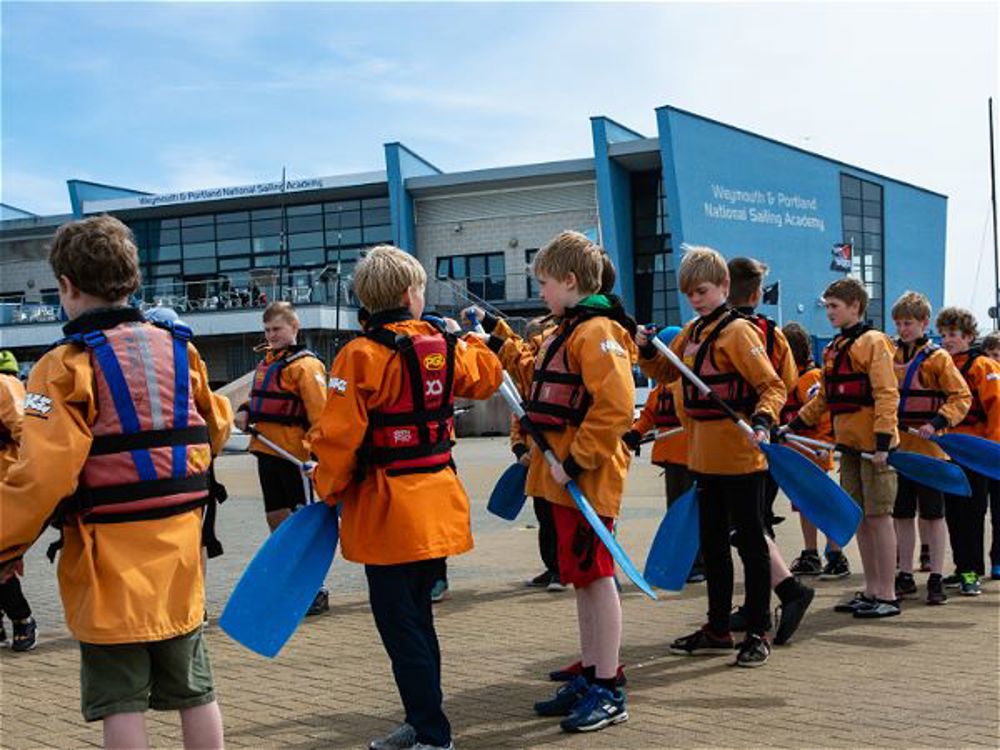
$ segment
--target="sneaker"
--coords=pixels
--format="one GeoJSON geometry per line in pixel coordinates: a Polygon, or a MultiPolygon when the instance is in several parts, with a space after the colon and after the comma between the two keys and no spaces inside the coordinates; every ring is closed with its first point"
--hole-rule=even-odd
{"type": "Polygon", "coordinates": [[[564,732],[586,732],[595,731],[629,720],[624,693],[620,690],[611,691],[599,685],[591,685],[584,696],[577,704],[569,716],[560,722],[560,726],[564,732]]]}
{"type": "Polygon", "coordinates": [[[706,575],[704,571],[693,567],[686,580],[686,583],[693,584],[702,583],[706,581],[706,575]]]}
{"type": "Polygon", "coordinates": [[[1000,580],[1000,563],[991,565],[991,576],[990,576],[992,580],[1000,580]]]}
{"type": "Polygon", "coordinates": [[[539,701],[534,704],[534,711],[541,716],[569,716],[576,705],[588,691],[589,683],[583,676],[579,675],[560,687],[553,698],[545,701],[539,701]]]}
{"type": "Polygon", "coordinates": [[[314,616],[329,611],[329,594],[325,588],[321,588],[317,593],[312,603],[306,612],[306,616],[314,616]]]}
{"type": "Polygon", "coordinates": [[[818,553],[814,550],[803,550],[799,557],[795,559],[790,567],[790,571],[793,575],[800,576],[818,576],[823,570],[823,565],[818,553]]]}
{"type": "Polygon", "coordinates": [[[900,599],[906,596],[917,594],[917,587],[912,573],[899,572],[896,576],[894,585],[896,598],[900,599]]]}
{"type": "MultiPolygon", "coordinates": [[[[747,623],[745,607],[741,605],[730,614],[730,632],[745,632],[747,629],[747,623]]],[[[774,625],[769,612],[765,624],[766,631],[770,631],[774,625]]]]}
{"type": "Polygon", "coordinates": [[[942,605],[947,603],[948,598],[944,590],[942,575],[936,575],[932,574],[928,579],[927,584],[927,592],[926,603],[929,605],[942,605]]]}
{"type": "Polygon", "coordinates": [[[563,584],[558,576],[554,575],[546,586],[546,590],[550,592],[561,592],[567,590],[567,585],[563,584]]]}
{"type": "Polygon", "coordinates": [[[751,668],[762,666],[768,660],[771,650],[767,638],[758,635],[748,634],[744,640],[739,646],[739,652],[735,661],[736,666],[751,668]]]}
{"type": "Polygon", "coordinates": [[[723,654],[731,653],[735,645],[731,633],[721,635],[713,634],[706,623],[702,628],[687,636],[676,639],[670,646],[670,653],[681,655],[700,655],[723,654]]]}
{"type": "Polygon", "coordinates": [[[525,585],[530,588],[546,588],[553,580],[553,574],[547,570],[542,573],[527,581],[525,585]]]}
{"type": "Polygon", "coordinates": [[[451,598],[448,583],[445,579],[439,579],[434,584],[431,591],[430,598],[432,603],[439,603],[447,600],[451,598]]]}
{"type": "MultiPolygon", "coordinates": [[[[578,661],[573,664],[561,669],[550,672],[549,677],[550,681],[567,682],[583,674],[583,668],[582,661],[578,661]]],[[[619,665],[616,674],[616,687],[624,687],[627,683],[627,678],[624,672],[624,665],[619,665]]]]}
{"type": "Polygon", "coordinates": [[[1,616],[0,618],[0,647],[5,647],[9,645],[9,641],[1,616]]]}
{"type": "Polygon", "coordinates": [[[850,576],[850,568],[848,560],[843,553],[830,551],[827,555],[827,561],[819,576],[819,580],[834,580],[844,578],[850,576]]]}
{"type": "Polygon", "coordinates": [[[11,649],[16,652],[26,652],[35,648],[36,644],[37,624],[34,618],[30,616],[22,621],[12,620],[12,625],[13,637],[11,645],[11,649]]]}
{"type": "Polygon", "coordinates": [[[928,545],[922,544],[920,549],[919,560],[919,572],[930,572],[931,568],[930,560],[929,547],[928,545]]]}
{"type": "MultiPolygon", "coordinates": [[[[963,596],[978,596],[982,593],[980,580],[978,575],[973,572],[967,572],[962,574],[962,581],[960,585],[960,594],[963,596]]],[[[15,622],[15,644],[16,642],[16,631],[17,625],[15,622]]]]}
{"type": "Polygon", "coordinates": [[[369,745],[369,750],[406,750],[413,747],[416,743],[416,730],[409,724],[404,722],[389,734],[384,737],[372,740],[369,745]]]}
{"type": "Polygon", "coordinates": [[[856,592],[849,601],[839,603],[834,607],[834,611],[844,613],[852,613],[862,606],[866,606],[875,601],[865,596],[863,592],[856,592]]]}
{"type": "Polygon", "coordinates": [[[943,584],[945,588],[957,589],[961,586],[963,579],[962,575],[957,572],[943,578],[943,584]]]}
{"type": "Polygon", "coordinates": [[[899,600],[890,601],[874,599],[859,607],[854,611],[853,615],[855,618],[872,619],[889,617],[899,615],[901,611],[899,600]]]}
{"type": "Polygon", "coordinates": [[[780,613],[778,617],[778,625],[774,639],[775,645],[783,645],[789,641],[799,626],[806,611],[809,607],[815,595],[815,590],[809,587],[802,586],[798,596],[791,600],[779,605],[780,613]]]}
{"type": "Polygon", "coordinates": [[[410,750],[454,750],[454,743],[449,741],[449,744],[445,746],[439,746],[422,743],[416,743],[410,746],[410,750]]]}

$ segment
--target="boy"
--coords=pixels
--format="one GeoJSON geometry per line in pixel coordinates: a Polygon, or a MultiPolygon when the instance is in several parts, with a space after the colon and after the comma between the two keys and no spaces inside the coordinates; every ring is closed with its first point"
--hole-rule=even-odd
{"type": "MultiPolygon", "coordinates": [[[[893,361],[900,392],[898,412],[901,449],[947,460],[947,454],[928,438],[961,422],[971,406],[972,395],[948,353],[928,340],[927,331],[930,324],[931,304],[925,295],[908,290],[895,303],[891,311],[898,335],[893,361]]],[[[898,572],[895,582],[896,598],[917,593],[917,588],[913,576],[913,559],[915,544],[915,516],[919,506],[920,538],[928,544],[931,570],[927,583],[926,604],[939,605],[948,602],[942,581],[946,532],[944,517],[945,498],[942,492],[900,476],[893,514],[897,543],[898,572]]]]}
{"type": "MultiPolygon", "coordinates": [[[[794,388],[790,391],[780,416],[781,425],[786,425],[794,420],[802,406],[811,399],[821,386],[822,371],[813,361],[811,340],[808,331],[797,322],[791,322],[782,329],[794,357],[799,376],[794,388]]],[[[848,577],[850,573],[848,560],[837,543],[827,537],[825,566],[820,558],[817,542],[818,538],[817,528],[803,514],[799,513],[800,525],[805,546],[799,558],[794,561],[790,569],[797,576],[818,575],[821,580],[833,580],[848,577]]],[[[816,429],[804,431],[804,436],[827,442],[833,442],[832,424],[829,413],[823,413],[816,429]]],[[[805,454],[827,473],[834,469],[833,455],[829,452],[819,455],[810,451],[805,454]]]]}
{"type": "MultiPolygon", "coordinates": [[[[679,270],[679,285],[698,317],[686,325],[669,346],[703,380],[707,379],[713,391],[753,425],[752,440],[715,404],[688,381],[683,381],[683,409],[688,421],[688,466],[697,485],[701,543],[708,583],[708,622],[695,632],[672,642],[671,652],[683,655],[732,653],[734,643],[730,627],[733,586],[733,566],[729,540],[731,526],[736,528],[736,541],[745,572],[746,604],[746,636],[740,646],[735,664],[746,668],[764,665],[771,652],[767,637],[770,593],[770,564],[765,532],[763,491],[767,465],[758,445],[766,441],[785,399],[785,389],[766,352],[757,326],[726,304],[730,289],[729,269],[723,257],[711,247],[688,247],[679,270]]],[[[644,330],[637,335],[642,372],[663,383],[681,375],[651,344],[644,330]]]]}
{"type": "Polygon", "coordinates": [[[825,411],[831,414],[835,441],[841,451],[840,485],[863,508],[864,516],[856,533],[865,577],[865,588],[849,601],[835,606],[836,611],[852,613],[857,618],[883,618],[901,614],[894,586],[896,539],[891,515],[897,492],[897,476],[888,463],[888,452],[898,445],[897,416],[899,393],[893,368],[893,348],[890,338],[863,322],[869,297],[861,280],[844,278],[829,284],[823,295],[828,321],[841,331],[824,350],[821,388],[786,428],[797,433],[819,424],[825,411]],[[861,457],[862,451],[875,454],[870,461],[861,457]]]}
{"type": "MultiPolygon", "coordinates": [[[[727,265],[730,279],[729,305],[751,322],[758,330],[770,362],[781,379],[787,393],[793,392],[797,384],[798,374],[794,358],[784,334],[775,321],[755,311],[763,296],[763,281],[769,269],[767,265],[752,258],[738,257],[730,260],[727,265]]],[[[772,508],[780,488],[769,473],[764,478],[764,512],[766,539],[769,553],[771,586],[781,602],[781,614],[774,640],[776,646],[787,643],[798,627],[815,594],[813,589],[801,583],[786,564],[774,540],[773,524],[776,520],[772,508]]],[[[746,629],[745,606],[740,606],[731,618],[730,627],[734,632],[746,629]]]]}
{"type": "MultiPolygon", "coordinates": [[[[264,333],[267,344],[266,356],[257,364],[248,401],[239,406],[234,423],[243,432],[251,425],[262,435],[302,461],[309,461],[310,455],[306,434],[322,413],[327,395],[325,367],[316,354],[297,342],[300,321],[291,303],[279,300],[268,305],[263,312],[264,333]]],[[[256,437],[251,437],[249,449],[256,459],[268,526],[272,533],[295,509],[308,501],[300,468],[279,455],[256,437]]],[[[307,612],[307,616],[317,615],[329,610],[328,591],[321,587],[307,612]]]]}
{"type": "Polygon", "coordinates": [[[213,453],[218,455],[228,437],[232,415],[227,400],[210,392],[207,371],[185,327],[159,328],[144,321],[141,312],[125,305],[140,284],[137,250],[129,228],[113,217],[101,216],[64,224],[55,235],[49,258],[68,319],[66,337],[40,359],[29,376],[19,457],[4,481],[0,511],[0,568],[8,568],[29,549],[58,509],[63,543],[58,576],[68,627],[81,644],[82,709],[86,721],[103,720],[105,747],[148,747],[143,713],[146,709],[179,710],[185,747],[216,748],[223,746],[223,730],[202,633],[204,598],[200,549],[202,506],[209,496],[208,470],[213,453]]]}
{"type": "MultiPolygon", "coordinates": [[[[17,361],[11,351],[0,351],[0,482],[2,482],[9,467],[16,463],[21,435],[25,394],[25,389],[18,377],[19,369],[17,361]]],[[[0,645],[7,645],[8,641],[2,618],[4,613],[11,619],[13,635],[11,649],[16,652],[26,652],[35,648],[37,626],[30,607],[22,591],[19,576],[23,571],[23,566],[18,564],[16,572],[5,581],[0,580],[0,645]]]]}
{"type": "Polygon", "coordinates": [[[340,541],[344,558],[365,565],[373,617],[390,661],[405,711],[405,722],[391,734],[370,744],[374,750],[453,747],[450,725],[442,709],[440,654],[429,597],[443,559],[472,549],[468,496],[458,479],[451,456],[454,397],[485,399],[498,389],[503,373],[498,359],[477,340],[463,341],[422,319],[426,273],[415,257],[397,248],[383,244],[372,249],[355,267],[354,292],[370,314],[364,334],[344,345],[329,370],[330,396],[310,439],[318,464],[314,476],[316,490],[328,503],[340,505],[340,541]]]}
{"type": "MultiPolygon", "coordinates": [[[[990,479],[989,485],[991,528],[992,526],[992,542],[990,551],[991,567],[991,579],[1000,581],[1000,480],[990,479]]],[[[995,331],[988,334],[983,338],[982,349],[984,355],[1000,364],[1000,332],[995,331]]]]}
{"type": "Polygon", "coordinates": [[[544,432],[561,465],[550,468],[537,446],[533,446],[526,488],[532,496],[543,498],[551,505],[556,531],[561,582],[574,585],[579,622],[583,673],[561,687],[553,699],[535,703],[534,709],[540,716],[564,716],[559,726],[566,732],[595,731],[628,720],[625,693],[617,687],[621,633],[621,605],[613,576],[615,563],[579,510],[564,486],[573,478],[607,527],[612,528],[619,511],[631,454],[620,438],[631,428],[634,408],[634,384],[631,368],[635,325],[615,296],[601,292],[607,255],[581,233],[566,231],[556,236],[536,255],[533,270],[546,306],[559,321],[537,350],[513,334],[507,326],[487,316],[484,327],[492,333],[488,342],[517,382],[531,382],[524,408],[533,424],[544,432]]]}
{"type": "MultiPolygon", "coordinates": [[[[954,428],[954,432],[973,435],[1000,442],[1000,365],[973,346],[977,333],[976,318],[967,310],[955,307],[946,307],[939,312],[936,325],[942,340],[942,347],[950,354],[971,391],[972,403],[964,419],[954,428]]],[[[946,496],[945,510],[956,574],[945,581],[945,585],[958,586],[962,595],[975,597],[981,593],[980,576],[985,574],[983,548],[985,518],[988,502],[989,478],[962,466],[972,490],[971,497],[946,496]]]]}

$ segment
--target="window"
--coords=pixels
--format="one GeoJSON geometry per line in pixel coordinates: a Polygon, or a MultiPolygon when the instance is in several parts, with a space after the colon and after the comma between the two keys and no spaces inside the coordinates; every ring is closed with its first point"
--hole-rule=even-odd
{"type": "Polygon", "coordinates": [[[661,325],[680,325],[680,306],[676,274],[661,174],[658,169],[631,174],[632,202],[632,218],[636,317],[640,323],[652,322],[661,325]]]}
{"type": "Polygon", "coordinates": [[[454,256],[442,256],[438,258],[436,271],[437,279],[464,280],[466,289],[471,296],[490,301],[504,300],[506,296],[506,281],[504,253],[495,253],[454,256]]]}
{"type": "Polygon", "coordinates": [[[883,190],[881,185],[846,174],[841,174],[843,241],[853,247],[851,273],[863,282],[870,297],[867,316],[870,323],[877,328],[884,328],[884,251],[883,190]]]}

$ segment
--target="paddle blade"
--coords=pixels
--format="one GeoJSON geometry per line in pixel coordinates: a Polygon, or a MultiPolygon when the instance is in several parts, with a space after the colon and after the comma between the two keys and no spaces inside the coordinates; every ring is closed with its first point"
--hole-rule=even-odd
{"type": "Polygon", "coordinates": [[[888,462],[902,475],[915,482],[952,495],[969,497],[972,493],[968,480],[961,468],[953,463],[916,453],[896,450],[889,454],[888,462]]]}
{"type": "Polygon", "coordinates": [[[491,494],[487,507],[488,511],[507,521],[515,520],[526,501],[525,486],[528,468],[517,462],[508,467],[500,477],[491,494]]]}
{"type": "Polygon", "coordinates": [[[863,516],[862,508],[835,482],[818,466],[800,453],[783,445],[776,445],[764,443],[760,447],[767,456],[770,473],[780,487],[803,515],[841,547],[846,546],[854,534],[863,516]]]}
{"type": "Polygon", "coordinates": [[[699,522],[699,513],[695,488],[692,487],[674,502],[670,506],[659,527],[647,557],[644,575],[647,581],[660,588],[672,591],[681,591],[689,575],[700,545],[699,522]]]}
{"type": "Polygon", "coordinates": [[[230,597],[219,621],[221,629],[240,644],[268,658],[275,657],[296,629],[323,583],[332,561],[338,540],[338,526],[336,510],[324,503],[314,503],[297,510],[270,535],[248,565],[230,597]]]}
{"type": "Polygon", "coordinates": [[[1000,443],[976,436],[958,433],[952,433],[932,438],[934,442],[941,446],[955,462],[970,469],[975,472],[996,480],[1000,480],[1000,443]]]}
{"type": "Polygon", "coordinates": [[[657,595],[646,581],[600,518],[593,509],[579,488],[574,481],[570,481],[566,486],[578,508],[608,550],[614,560],[629,579],[633,581],[646,595],[655,600],[657,595]]]}
{"type": "Polygon", "coordinates": [[[677,326],[666,326],[657,333],[657,338],[666,345],[669,345],[674,338],[683,330],[677,326]]]}

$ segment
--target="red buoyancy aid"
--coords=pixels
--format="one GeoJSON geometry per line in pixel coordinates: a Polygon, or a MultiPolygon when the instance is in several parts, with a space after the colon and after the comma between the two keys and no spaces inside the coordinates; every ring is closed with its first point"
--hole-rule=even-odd
{"type": "Polygon", "coordinates": [[[293,362],[306,357],[319,358],[314,352],[304,348],[297,350],[285,350],[281,355],[270,362],[263,360],[257,365],[248,401],[250,423],[267,422],[288,425],[297,425],[308,429],[309,425],[306,408],[300,396],[284,389],[281,383],[281,376],[284,369],[293,362]]]}
{"type": "MultiPolygon", "coordinates": [[[[729,310],[702,342],[698,343],[688,339],[683,354],[685,363],[692,362],[691,369],[713,392],[737,412],[751,413],[758,402],[758,393],[737,371],[721,372],[714,363],[713,344],[723,330],[735,320],[743,318],[736,310],[729,310]]],[[[685,380],[683,387],[685,414],[698,421],[724,419],[730,418],[710,397],[704,395],[689,381],[685,380]]]]}
{"type": "Polygon", "coordinates": [[[210,440],[206,423],[197,410],[192,391],[187,345],[193,335],[188,327],[178,324],[155,325],[135,322],[69,336],[61,342],[82,345],[89,351],[96,382],[97,421],[91,426],[93,441],[81,474],[78,490],[64,505],[64,515],[77,515],[87,522],[118,522],[167,517],[204,505],[209,495],[210,440]]]}
{"type": "Polygon", "coordinates": [[[853,370],[848,351],[859,336],[872,329],[865,325],[848,334],[840,334],[824,348],[823,359],[824,382],[828,409],[832,415],[855,412],[866,406],[874,406],[874,398],[869,377],[866,373],[858,373],[853,370]]]}
{"type": "Polygon", "coordinates": [[[675,428],[681,426],[680,420],[677,414],[672,389],[665,386],[661,386],[657,393],[657,398],[653,415],[653,423],[656,428],[665,429],[675,428]]]}
{"type": "MultiPolygon", "coordinates": [[[[779,415],[779,424],[783,425],[791,423],[798,415],[805,402],[800,399],[798,393],[798,386],[789,392],[785,403],[779,415]]],[[[800,379],[810,372],[818,369],[811,360],[808,365],[799,372],[800,379]]],[[[807,394],[807,400],[812,398],[818,390],[819,385],[818,381],[807,394]]]]}
{"type": "Polygon", "coordinates": [[[898,414],[900,426],[907,427],[918,427],[932,420],[945,403],[946,395],[943,391],[925,388],[922,378],[922,364],[939,347],[929,344],[919,350],[909,362],[903,363],[894,362],[894,368],[896,372],[900,395],[898,414]]]}
{"type": "Polygon", "coordinates": [[[413,473],[434,472],[454,465],[451,455],[454,414],[454,381],[456,336],[446,333],[438,333],[409,336],[396,333],[386,328],[377,328],[364,334],[369,338],[399,353],[401,358],[403,387],[396,400],[389,405],[369,412],[369,426],[363,449],[364,461],[382,468],[391,476],[413,473]]]}
{"type": "Polygon", "coordinates": [[[988,417],[985,408],[977,393],[977,389],[973,388],[969,375],[972,366],[976,359],[983,355],[981,350],[977,349],[970,349],[967,354],[967,359],[959,369],[970,388],[973,398],[970,408],[960,425],[969,426],[987,422],[988,417]]]}
{"type": "Polygon", "coordinates": [[[750,313],[740,313],[743,317],[754,325],[761,333],[765,342],[765,351],[770,362],[780,376],[779,365],[776,356],[777,323],[773,319],[758,313],[752,312],[750,313]]]}
{"type": "Polygon", "coordinates": [[[570,371],[566,343],[577,326],[587,318],[581,315],[564,326],[555,329],[543,341],[538,354],[529,395],[524,404],[525,412],[533,424],[544,430],[563,430],[569,425],[578,426],[582,423],[593,400],[586,390],[581,374],[570,371]]]}

